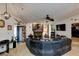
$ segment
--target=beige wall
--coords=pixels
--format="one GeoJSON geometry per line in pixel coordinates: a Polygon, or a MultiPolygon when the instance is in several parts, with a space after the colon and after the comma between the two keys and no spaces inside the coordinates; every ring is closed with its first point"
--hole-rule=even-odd
{"type": "Polygon", "coordinates": [[[7,20],[6,20],[1,17],[0,18],[1,19],[5,21],[5,27],[4,28],[0,28],[0,41],[8,39],[11,40],[12,36],[14,36],[14,26],[17,22],[12,18],[11,18],[7,20]],[[12,25],[12,30],[8,30],[7,28],[7,25],[12,25]]]}
{"type": "Polygon", "coordinates": [[[26,37],[27,39],[29,35],[32,34],[33,34],[32,27],[32,23],[27,23],[26,26],[26,37]]]}
{"type": "MultiPolygon", "coordinates": [[[[56,22],[55,25],[60,24],[66,24],[66,31],[54,31],[57,33],[55,34],[64,35],[68,37],[71,38],[72,34],[71,36],[71,24],[74,23],[79,23],[79,15],[77,15],[72,17],[71,17],[67,19],[65,19],[61,21],[56,22]]],[[[56,28],[56,27],[55,26],[55,28],[56,28]]]]}

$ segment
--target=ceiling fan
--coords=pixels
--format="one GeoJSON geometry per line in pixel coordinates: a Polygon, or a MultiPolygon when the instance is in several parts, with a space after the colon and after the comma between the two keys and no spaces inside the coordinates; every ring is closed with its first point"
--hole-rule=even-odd
{"type": "Polygon", "coordinates": [[[52,21],[54,21],[54,19],[52,17],[51,19],[49,15],[46,15],[46,17],[44,19],[52,21]]]}
{"type": "Polygon", "coordinates": [[[6,20],[10,18],[12,16],[8,13],[7,8],[7,2],[5,5],[5,12],[2,14],[0,14],[1,15],[3,15],[6,20]]]}

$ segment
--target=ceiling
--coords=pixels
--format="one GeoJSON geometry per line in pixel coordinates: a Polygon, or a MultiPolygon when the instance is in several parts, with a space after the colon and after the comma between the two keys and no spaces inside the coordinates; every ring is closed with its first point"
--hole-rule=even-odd
{"type": "MultiPolygon", "coordinates": [[[[52,19],[53,18],[57,21],[59,21],[67,18],[78,14],[79,12],[79,4],[77,3],[14,3],[16,4],[12,3],[14,4],[11,3],[9,4],[8,5],[8,12],[13,16],[19,17],[21,19],[26,22],[38,21],[44,18],[45,18],[45,17],[48,13],[52,19]]],[[[4,13],[5,9],[5,4],[0,4],[0,14],[4,13]]]]}

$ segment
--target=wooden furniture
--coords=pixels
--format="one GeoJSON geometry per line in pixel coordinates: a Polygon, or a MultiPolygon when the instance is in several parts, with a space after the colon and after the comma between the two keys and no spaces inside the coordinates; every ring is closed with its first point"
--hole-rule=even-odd
{"type": "Polygon", "coordinates": [[[55,38],[55,30],[52,24],[51,26],[51,38],[55,38]]]}
{"type": "Polygon", "coordinates": [[[43,34],[44,33],[40,30],[35,30],[34,33],[34,38],[39,39],[41,39],[43,34]]]}
{"type": "Polygon", "coordinates": [[[23,26],[22,29],[22,37],[24,43],[26,39],[26,26],[23,26]]]}
{"type": "Polygon", "coordinates": [[[33,28],[34,38],[39,39],[41,39],[43,36],[43,25],[41,24],[36,24],[32,25],[33,28]]]}
{"type": "Polygon", "coordinates": [[[51,38],[55,38],[55,32],[51,32],[51,38]]]}

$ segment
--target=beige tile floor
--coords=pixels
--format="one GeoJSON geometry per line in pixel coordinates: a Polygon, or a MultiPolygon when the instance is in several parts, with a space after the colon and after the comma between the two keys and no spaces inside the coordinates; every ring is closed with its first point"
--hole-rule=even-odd
{"type": "MultiPolygon", "coordinates": [[[[11,48],[9,53],[6,53],[0,54],[2,56],[35,56],[27,49],[29,48],[27,48],[25,43],[21,43],[16,45],[18,46],[17,47],[13,49],[12,50],[11,48]]],[[[63,56],[79,56],[79,42],[78,41],[74,41],[73,39],[72,44],[72,50],[64,54],[63,56]]]]}
{"type": "Polygon", "coordinates": [[[63,55],[66,56],[79,56],[79,38],[73,37],[72,38],[72,50],[65,54],[63,55]]]}
{"type": "Polygon", "coordinates": [[[27,49],[29,48],[27,48],[25,43],[19,43],[21,44],[17,44],[16,48],[12,49],[10,49],[9,53],[4,53],[0,55],[2,56],[33,56],[33,54],[27,49]]]}

